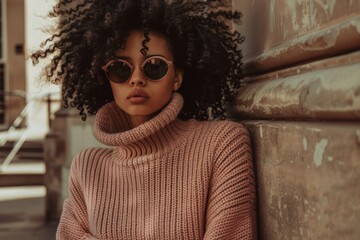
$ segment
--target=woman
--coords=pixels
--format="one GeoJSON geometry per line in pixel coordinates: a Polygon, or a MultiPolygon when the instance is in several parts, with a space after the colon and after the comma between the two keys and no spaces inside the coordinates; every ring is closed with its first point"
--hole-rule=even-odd
{"type": "Polygon", "coordinates": [[[241,124],[229,121],[198,121],[225,119],[225,104],[231,100],[242,76],[240,69],[241,53],[237,45],[244,40],[239,33],[231,31],[225,21],[239,21],[241,13],[222,10],[227,6],[220,1],[194,1],[86,0],[81,3],[74,3],[70,0],[61,0],[50,15],[60,17],[59,32],[44,42],[45,50],[33,54],[34,61],[54,55],[51,64],[46,68],[48,81],[62,82],[64,103],[78,108],[84,120],[88,114],[96,114],[93,130],[96,139],[113,148],[93,148],[82,151],[74,158],[69,179],[69,197],[65,200],[56,239],[256,239],[255,188],[249,134],[241,124]]]}

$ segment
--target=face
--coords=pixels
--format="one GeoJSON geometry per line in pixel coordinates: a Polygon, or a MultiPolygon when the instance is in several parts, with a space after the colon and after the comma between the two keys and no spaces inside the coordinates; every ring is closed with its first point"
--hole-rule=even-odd
{"type": "Polygon", "coordinates": [[[141,42],[144,40],[143,31],[132,31],[126,41],[124,49],[118,49],[115,53],[115,58],[127,61],[130,65],[134,66],[133,71],[128,80],[122,83],[115,83],[110,80],[110,83],[116,104],[124,111],[130,115],[130,119],[142,119],[143,122],[151,118],[169,102],[173,91],[175,91],[180,87],[182,79],[182,72],[175,70],[174,65],[170,63],[166,75],[159,80],[154,81],[148,78],[143,72],[140,66],[148,59],[154,56],[159,56],[170,61],[174,61],[173,56],[167,41],[163,36],[155,33],[149,33],[150,40],[147,44],[148,48],[149,48],[146,57],[140,51],[143,47],[141,42]]]}

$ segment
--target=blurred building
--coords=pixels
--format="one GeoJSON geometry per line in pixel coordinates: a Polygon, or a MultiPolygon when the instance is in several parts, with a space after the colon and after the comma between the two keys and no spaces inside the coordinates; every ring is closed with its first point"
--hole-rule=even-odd
{"type": "Polygon", "coordinates": [[[52,26],[52,22],[45,18],[54,1],[36,0],[1,0],[1,14],[0,77],[0,129],[4,130],[9,128],[27,104],[28,111],[21,126],[26,126],[30,133],[29,135],[43,137],[48,130],[49,125],[48,120],[49,113],[46,100],[49,95],[54,101],[51,105],[51,114],[59,108],[59,86],[47,85],[40,81],[41,73],[41,69],[44,65],[41,63],[35,67],[29,58],[30,53],[39,48],[41,42],[46,39],[46,29],[52,26]]]}

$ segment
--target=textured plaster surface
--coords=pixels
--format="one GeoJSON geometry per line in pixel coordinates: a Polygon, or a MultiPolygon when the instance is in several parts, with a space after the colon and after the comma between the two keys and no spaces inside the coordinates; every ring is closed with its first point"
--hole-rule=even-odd
{"type": "Polygon", "coordinates": [[[359,58],[353,58],[354,62],[342,65],[344,62],[339,59],[328,59],[329,67],[324,67],[327,63],[315,64],[311,64],[307,67],[298,67],[296,72],[295,70],[277,74],[273,73],[267,77],[260,77],[258,81],[250,81],[249,85],[241,89],[238,93],[235,109],[238,114],[243,117],[263,119],[266,118],[300,118],[337,119],[360,119],[360,54],[355,54],[359,58]],[[312,65],[314,70],[310,71],[312,65]],[[336,67],[336,63],[341,64],[336,67]],[[303,68],[304,72],[300,72],[303,68]]]}
{"type": "Polygon", "coordinates": [[[345,239],[360,239],[360,230],[358,226],[360,219],[360,142],[359,138],[360,130],[360,124],[347,122],[327,123],[295,122],[249,121],[246,124],[252,136],[257,178],[259,222],[260,239],[278,240],[283,239],[328,239],[332,240],[345,239]]]}
{"type": "Polygon", "coordinates": [[[360,239],[360,187],[360,51],[360,0],[262,0],[240,1],[234,0],[235,7],[244,13],[243,24],[238,30],[247,37],[243,47],[247,86],[239,91],[235,108],[239,116],[246,119],[269,119],[273,120],[245,120],[253,141],[257,183],[259,227],[260,239],[272,240],[305,239],[349,240],[360,239]]]}
{"type": "Polygon", "coordinates": [[[273,0],[269,1],[259,0],[250,1],[235,1],[236,8],[244,13],[243,25],[239,27],[240,32],[245,35],[246,41],[243,47],[245,64],[245,68],[248,74],[254,74],[258,72],[264,72],[291,64],[307,61],[313,59],[336,54],[358,48],[360,44],[360,1],[338,0],[293,0],[289,1],[281,0],[273,0]]]}

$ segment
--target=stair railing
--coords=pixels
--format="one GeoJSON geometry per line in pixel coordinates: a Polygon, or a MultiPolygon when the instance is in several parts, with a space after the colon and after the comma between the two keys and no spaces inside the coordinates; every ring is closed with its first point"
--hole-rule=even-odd
{"type": "MultiPolygon", "coordinates": [[[[40,98],[35,98],[28,100],[25,106],[20,113],[13,122],[2,139],[0,139],[0,147],[5,145],[8,140],[9,139],[14,136],[15,131],[17,128],[22,122],[29,114],[29,113],[33,111],[37,111],[41,105],[41,103],[45,100],[49,103],[48,99],[49,99],[51,94],[47,94],[46,96],[39,99],[40,98]]],[[[26,128],[21,134],[19,138],[17,138],[13,147],[5,159],[0,165],[0,173],[4,171],[15,157],[23,145],[28,136],[29,132],[30,132],[29,128],[26,128]]]]}
{"type": "MultiPolygon", "coordinates": [[[[4,137],[0,139],[0,147],[4,146],[9,138],[13,137],[14,134],[16,129],[21,123],[26,114],[25,111],[27,111],[27,107],[25,106],[20,113],[16,118],[12,124],[8,129],[4,137]]],[[[16,91],[12,91],[0,92],[0,95],[14,96],[18,96],[24,99],[25,103],[26,101],[26,94],[24,91],[20,90],[14,90],[16,91]]]]}

